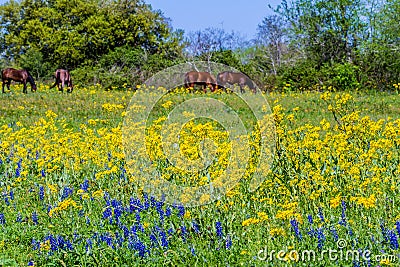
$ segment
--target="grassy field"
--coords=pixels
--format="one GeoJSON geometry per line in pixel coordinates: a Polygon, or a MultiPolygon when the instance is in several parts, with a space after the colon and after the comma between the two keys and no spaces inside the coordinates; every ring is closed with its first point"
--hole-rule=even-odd
{"type": "MultiPolygon", "coordinates": [[[[396,266],[400,260],[398,239],[400,238],[399,182],[400,170],[400,99],[397,94],[378,92],[371,93],[359,92],[326,93],[317,92],[264,94],[272,109],[276,132],[275,156],[271,167],[261,166],[265,176],[264,181],[256,191],[249,192],[249,178],[245,175],[242,180],[223,197],[209,204],[189,208],[178,203],[171,204],[147,194],[138,184],[146,170],[142,174],[130,173],[125,157],[122,136],[124,118],[132,111],[139,119],[151,103],[151,96],[139,95],[129,91],[104,91],[99,87],[81,88],[77,86],[72,94],[61,93],[41,85],[36,93],[22,94],[22,88],[14,86],[11,93],[0,95],[0,266],[134,266],[140,264],[152,265],[265,266],[396,266]],[[139,100],[137,104],[128,106],[132,96],[139,100]]],[[[184,172],[177,174],[167,165],[165,157],[159,154],[158,142],[146,144],[158,171],[170,181],[203,185],[211,181],[217,183],[219,175],[227,165],[232,154],[230,141],[217,124],[204,120],[193,120],[182,129],[168,131],[166,143],[179,135],[182,139],[179,145],[186,157],[194,161],[204,156],[198,147],[201,136],[213,139],[210,149],[218,154],[217,162],[206,172],[192,176],[184,172]]],[[[167,120],[175,101],[171,98],[161,104],[155,115],[167,120]]],[[[148,140],[160,140],[159,133],[150,127],[148,140]]],[[[255,172],[251,154],[246,174],[255,172]]],[[[204,106],[194,106],[193,116],[204,111],[204,106]]],[[[222,95],[217,99],[230,102],[230,97],[222,95]]],[[[145,136],[133,136],[139,140],[145,136]]]]}

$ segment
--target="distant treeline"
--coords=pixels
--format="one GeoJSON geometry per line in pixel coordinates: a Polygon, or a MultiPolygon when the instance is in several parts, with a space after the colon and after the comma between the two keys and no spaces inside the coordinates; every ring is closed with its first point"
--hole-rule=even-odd
{"type": "MultiPolygon", "coordinates": [[[[282,1],[272,15],[265,17],[258,26],[257,38],[248,42],[236,33],[212,27],[201,31],[187,33],[172,28],[169,19],[164,17],[162,11],[154,10],[142,0],[28,0],[16,1],[12,0],[0,7],[0,44],[1,52],[0,67],[27,68],[37,80],[49,80],[57,68],[70,69],[76,83],[85,85],[98,83],[109,89],[129,88],[141,83],[158,71],[175,64],[196,60],[211,61],[226,64],[243,71],[266,90],[291,90],[360,89],[393,90],[393,84],[399,83],[400,61],[400,0],[306,0],[282,1]]],[[[266,14],[270,7],[266,6],[266,14]]]]}

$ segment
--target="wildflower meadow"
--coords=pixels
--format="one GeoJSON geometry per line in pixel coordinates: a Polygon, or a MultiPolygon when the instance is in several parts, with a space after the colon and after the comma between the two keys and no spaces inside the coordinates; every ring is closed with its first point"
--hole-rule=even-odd
{"type": "Polygon", "coordinates": [[[40,83],[36,93],[23,94],[21,86],[13,85],[11,91],[0,96],[0,266],[135,266],[139,265],[230,266],[398,266],[400,259],[399,247],[400,229],[399,191],[400,161],[400,99],[397,93],[354,91],[335,92],[332,88],[316,91],[294,92],[284,89],[262,94],[269,104],[270,110],[257,101],[261,97],[246,91],[246,96],[273,125],[272,146],[266,150],[270,153],[269,164],[257,165],[257,158],[261,153],[256,146],[262,141],[256,133],[269,125],[260,124],[249,132],[245,142],[240,142],[242,135],[232,140],[226,130],[228,126],[198,115],[204,112],[202,105],[194,104],[190,112],[182,111],[186,122],[182,128],[171,122],[163,131],[162,126],[178,102],[194,96],[216,99],[220,102],[232,102],[238,107],[241,120],[250,123],[254,119],[233,95],[223,91],[212,93],[187,93],[183,88],[160,102],[151,118],[144,124],[143,112],[150,106],[152,95],[133,90],[106,91],[99,86],[82,87],[76,84],[73,94],[65,94],[40,83]],[[206,186],[211,183],[222,188],[217,198],[199,193],[196,200],[200,205],[185,205],[195,198],[194,192],[183,192],[178,201],[168,201],[168,196],[149,194],[145,187],[153,174],[171,183],[183,186],[206,186]],[[131,127],[143,128],[144,136],[124,133],[128,116],[134,116],[139,123],[131,127]],[[234,167],[227,177],[232,177],[237,169],[244,173],[232,184],[226,185],[222,179],[228,165],[234,167]],[[139,140],[145,140],[141,149],[134,145],[129,151],[134,155],[127,160],[125,140],[133,144],[139,140]],[[208,168],[198,172],[189,172],[195,164],[202,164],[203,159],[209,161],[208,168]],[[257,188],[251,188],[251,177],[256,172],[263,178],[257,188]],[[241,161],[243,143],[249,147],[246,163],[241,161]],[[168,157],[165,146],[179,157],[168,157]],[[140,164],[136,173],[129,164],[140,164]],[[185,165],[178,171],[173,165],[185,165]],[[141,162],[146,155],[150,162],[141,162]],[[133,96],[138,101],[129,104],[133,96]]]}

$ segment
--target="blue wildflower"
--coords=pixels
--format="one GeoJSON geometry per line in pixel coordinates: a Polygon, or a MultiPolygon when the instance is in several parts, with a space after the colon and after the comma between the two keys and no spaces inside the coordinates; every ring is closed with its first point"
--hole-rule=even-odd
{"type": "Polygon", "coordinates": [[[291,222],[290,223],[294,232],[296,236],[299,240],[302,240],[302,235],[301,235],[298,225],[300,224],[295,220],[297,219],[293,219],[289,221],[291,222]]]}
{"type": "Polygon", "coordinates": [[[30,260],[27,265],[28,266],[34,266],[34,262],[31,260],[30,260]]]}
{"type": "Polygon", "coordinates": [[[0,213],[0,225],[4,225],[6,222],[6,221],[5,217],[3,213],[0,213]]]}
{"type": "Polygon", "coordinates": [[[11,200],[14,200],[14,192],[11,190],[9,194],[11,200]]]}
{"type": "Polygon", "coordinates": [[[39,224],[38,223],[38,217],[36,212],[34,211],[32,214],[32,220],[35,225],[39,224]]]}
{"type": "Polygon", "coordinates": [[[112,217],[112,211],[111,207],[108,207],[104,210],[103,215],[103,219],[107,219],[112,217]]]}
{"type": "Polygon", "coordinates": [[[312,215],[308,215],[307,217],[310,224],[313,224],[313,219],[312,215]]]}
{"type": "Polygon", "coordinates": [[[394,231],[390,230],[389,230],[387,234],[388,234],[388,236],[390,243],[390,247],[395,250],[397,250],[399,247],[398,239],[397,236],[394,231]]]}
{"type": "Polygon", "coordinates": [[[168,206],[165,211],[165,216],[170,217],[172,215],[172,211],[170,207],[168,206]]]}
{"type": "Polygon", "coordinates": [[[149,253],[149,251],[147,250],[145,245],[139,240],[134,244],[134,249],[138,251],[140,257],[143,257],[147,254],[145,253],[149,253]]]}
{"type": "Polygon", "coordinates": [[[9,206],[10,204],[9,199],[10,198],[6,197],[4,199],[6,205],[9,206]]]}
{"type": "Polygon", "coordinates": [[[341,207],[342,205],[341,221],[338,223],[345,226],[347,223],[346,215],[345,213],[347,208],[346,206],[346,202],[342,200],[342,204],[341,207]]]}
{"type": "Polygon", "coordinates": [[[223,236],[223,231],[221,222],[216,222],[216,233],[219,238],[222,238],[223,236]]]}
{"type": "Polygon", "coordinates": [[[166,233],[164,231],[160,231],[160,235],[161,243],[162,247],[167,248],[168,246],[168,241],[166,233]]]}
{"type": "Polygon", "coordinates": [[[185,209],[183,205],[179,205],[177,206],[178,212],[178,217],[183,217],[185,213],[185,209]]]}
{"type": "Polygon", "coordinates": [[[157,246],[158,244],[157,239],[154,233],[151,233],[149,237],[152,242],[153,246],[157,246]]]}
{"type": "Polygon", "coordinates": [[[321,222],[325,222],[325,221],[322,208],[320,206],[318,209],[318,215],[321,221],[321,222]]]}
{"type": "Polygon", "coordinates": [[[326,238],[323,231],[323,228],[319,228],[317,231],[318,244],[318,248],[321,249],[323,248],[324,242],[326,238]]]}
{"type": "Polygon", "coordinates": [[[32,249],[35,250],[39,250],[40,248],[40,242],[35,240],[36,239],[32,239],[32,244],[31,242],[32,246],[32,249]]]}
{"type": "Polygon", "coordinates": [[[39,198],[42,202],[44,199],[44,188],[45,187],[41,186],[39,188],[39,198]]]}
{"type": "Polygon", "coordinates": [[[181,229],[181,233],[183,241],[186,241],[186,238],[187,230],[185,226],[182,226],[181,229]]]}
{"type": "Polygon", "coordinates": [[[200,233],[199,225],[194,221],[192,223],[192,227],[195,233],[198,234],[200,233]]]}
{"type": "Polygon", "coordinates": [[[89,183],[88,179],[85,179],[81,186],[79,187],[86,192],[87,192],[89,187],[89,183]]]}
{"type": "Polygon", "coordinates": [[[400,221],[396,221],[396,223],[395,223],[398,236],[400,237],[400,221]]]}
{"type": "Polygon", "coordinates": [[[335,227],[333,225],[330,230],[334,239],[334,241],[337,241],[339,239],[337,231],[335,227]]]}
{"type": "Polygon", "coordinates": [[[41,175],[43,178],[46,177],[46,174],[44,169],[41,170],[41,175]]]}
{"type": "Polygon", "coordinates": [[[67,198],[73,193],[73,189],[68,187],[64,187],[61,199],[63,200],[67,198]]]}
{"type": "Polygon", "coordinates": [[[225,248],[229,250],[230,249],[232,245],[232,241],[230,237],[230,235],[227,235],[225,247],[227,247],[225,248]]]}

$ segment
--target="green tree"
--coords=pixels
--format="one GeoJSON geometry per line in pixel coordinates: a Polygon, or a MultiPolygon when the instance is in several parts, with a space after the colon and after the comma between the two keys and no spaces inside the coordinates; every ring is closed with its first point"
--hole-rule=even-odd
{"type": "MultiPolygon", "coordinates": [[[[23,0],[19,2],[13,0],[0,7],[0,23],[2,30],[0,34],[0,43],[5,52],[1,55],[11,61],[22,62],[30,61],[19,65],[26,65],[33,64],[32,59],[48,62],[54,68],[63,68],[74,69],[78,68],[93,69],[99,69],[98,63],[105,60],[105,55],[111,54],[109,58],[115,59],[112,54],[119,47],[131,47],[135,52],[140,51],[147,55],[157,55],[164,60],[179,57],[182,53],[181,34],[174,32],[161,12],[152,10],[150,6],[139,0],[128,1],[120,0],[23,0]]],[[[39,70],[41,76],[44,70],[39,70]]]]}

